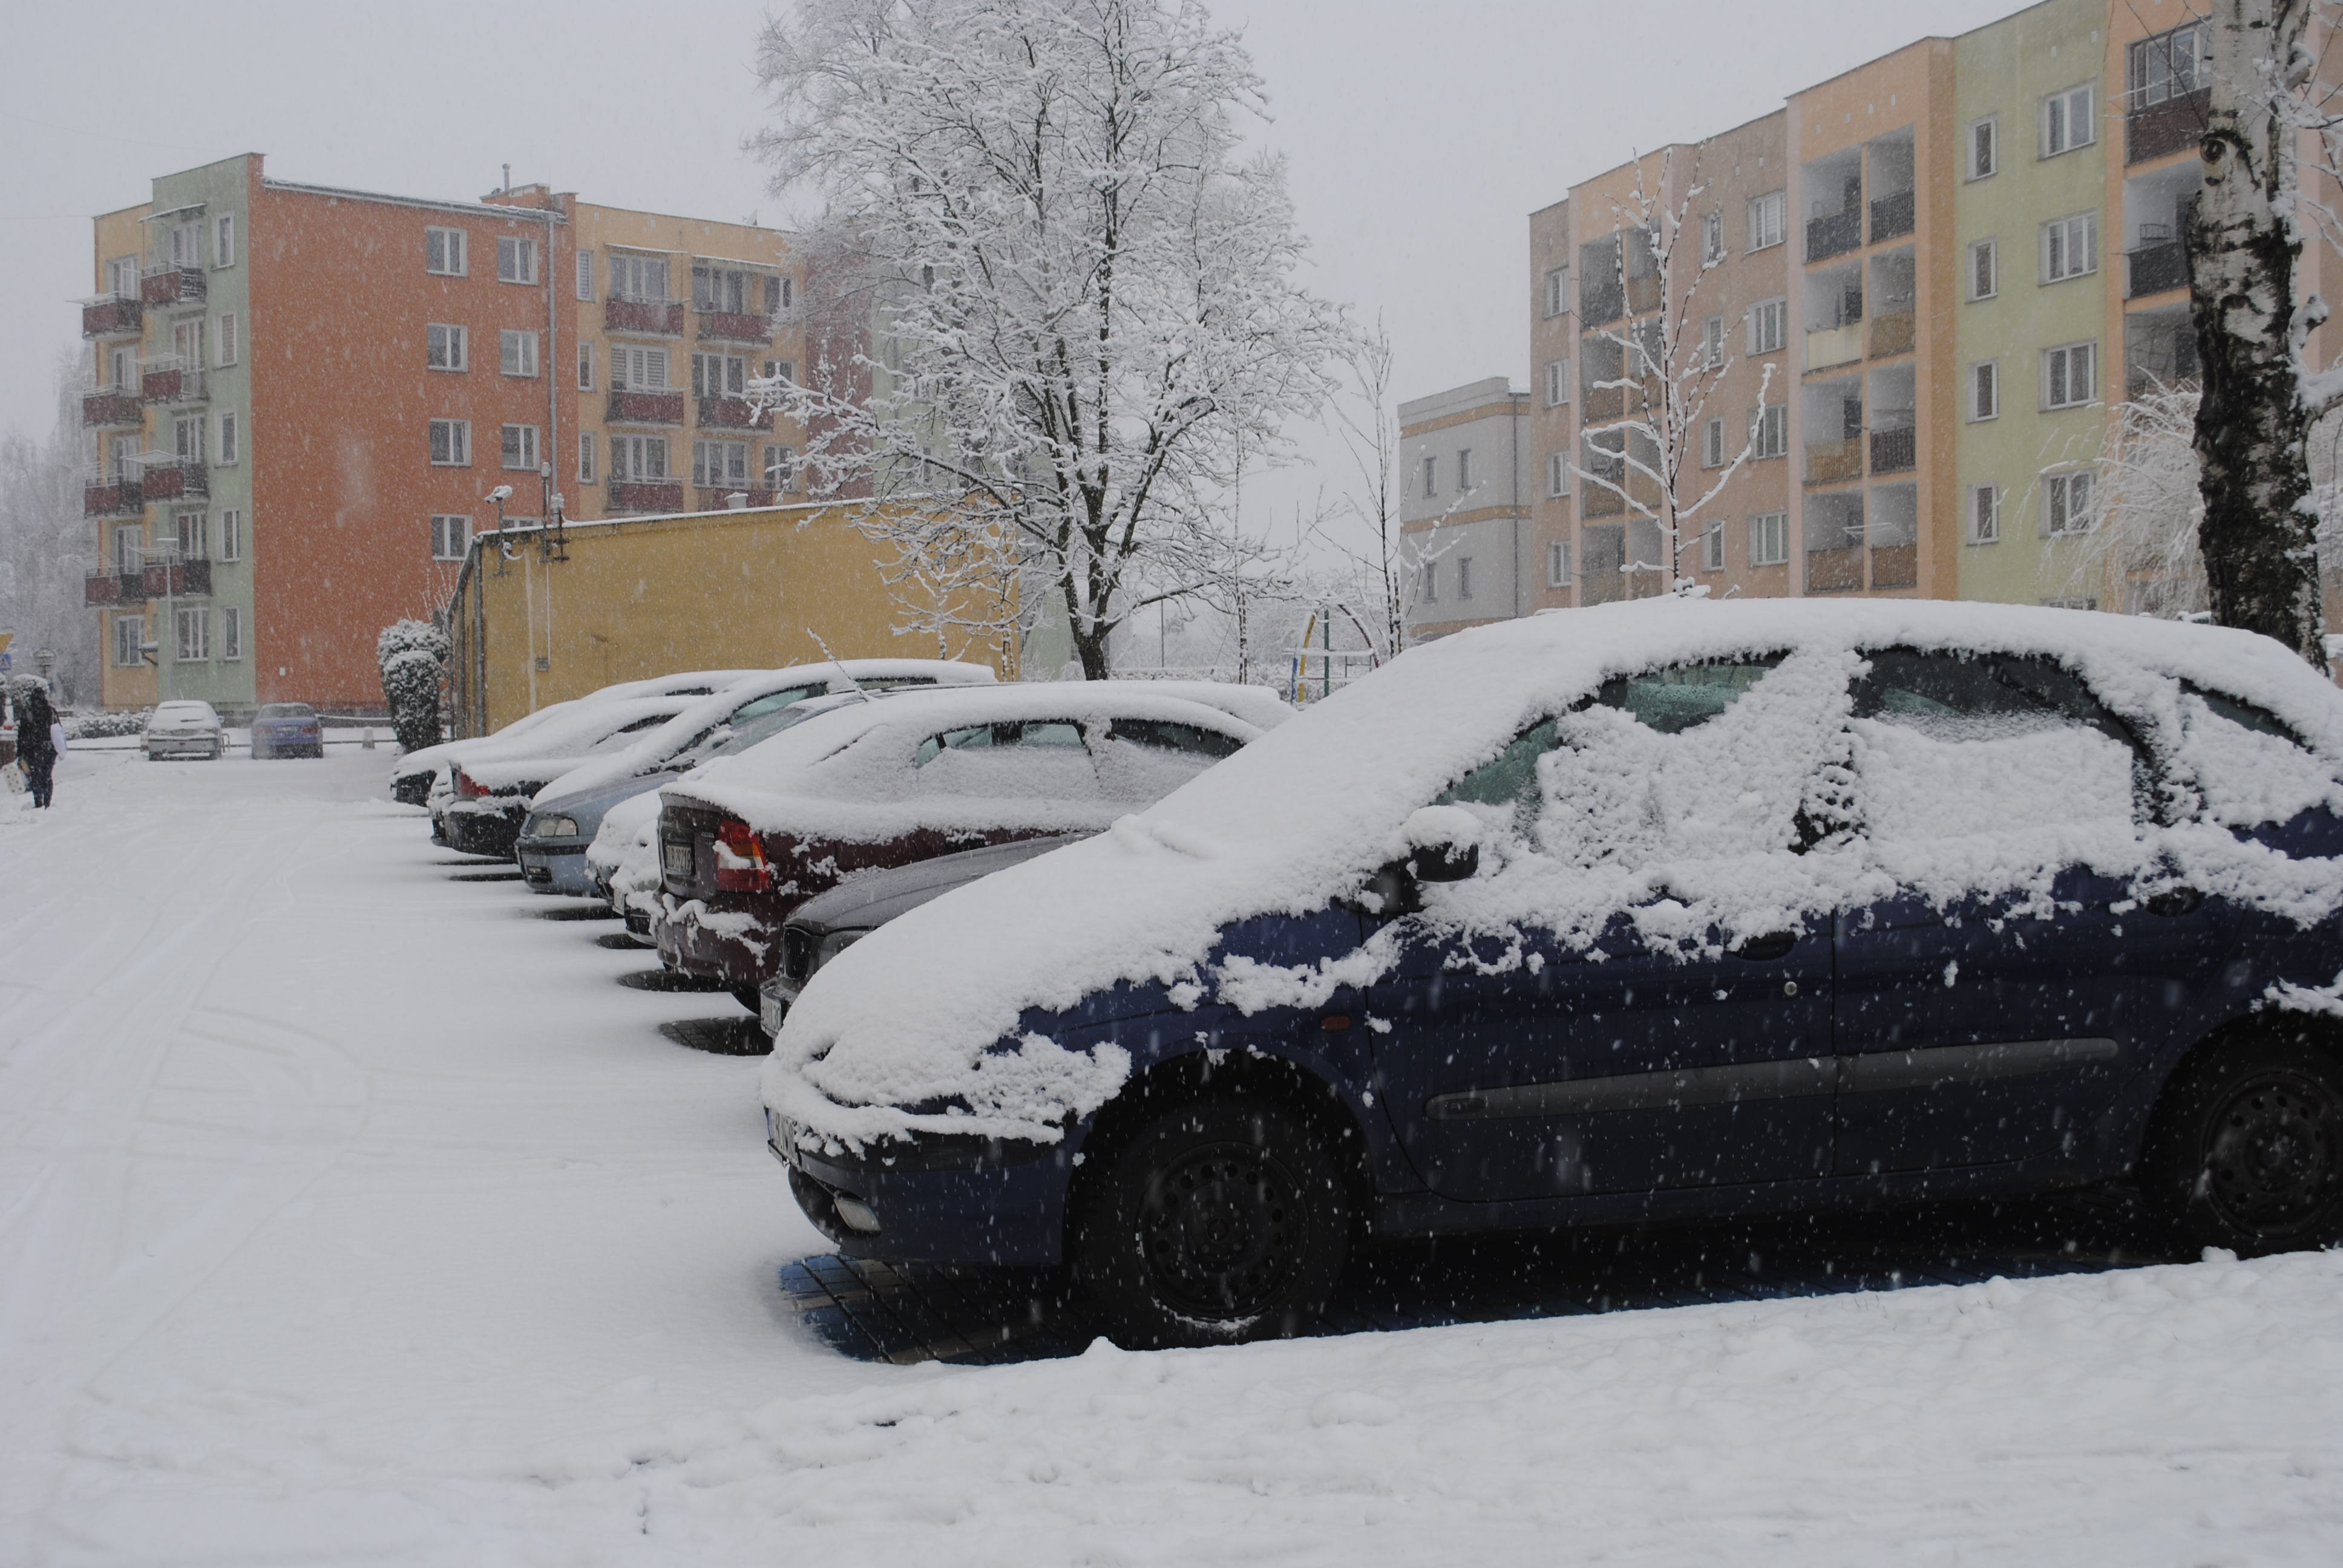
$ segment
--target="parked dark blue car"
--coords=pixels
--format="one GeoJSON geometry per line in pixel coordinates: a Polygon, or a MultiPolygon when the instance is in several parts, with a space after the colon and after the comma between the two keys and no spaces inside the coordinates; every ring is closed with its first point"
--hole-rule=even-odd
{"type": "Polygon", "coordinates": [[[313,707],[300,703],[263,704],[256,711],[250,728],[250,755],[256,759],[291,757],[323,758],[322,725],[313,707]]]}
{"type": "Polygon", "coordinates": [[[847,1251],[886,1260],[1070,1263],[1124,1342],[1207,1342],[1290,1332],[1322,1305],[1356,1231],[1413,1235],[1709,1216],[2136,1182],[2191,1243],[2261,1252],[2343,1241],[2343,704],[2316,672],[2243,634],[2070,612],[1949,605],[1814,605],[1628,607],[1474,633],[1416,651],[1111,834],[970,885],[873,932],[815,977],[785,1025],[767,1082],[770,1140],[809,1217],[847,1251]],[[984,984],[980,965],[1025,951],[1031,974],[1013,1028],[960,1057],[927,1044],[984,984]],[[1292,843],[1315,830],[1295,794],[1362,840],[1341,879],[1292,843]],[[1200,908],[1228,913],[1184,972],[1170,964],[1200,908]],[[1376,767],[1404,777],[1376,831],[1363,831],[1376,767]],[[1055,1099],[1015,1086],[1056,1061],[1068,1086],[1055,1099]],[[942,933],[1006,928],[995,943],[956,954],[942,933]],[[1034,1002],[1089,975],[1079,1001],[1034,1002]],[[857,1091],[888,1081],[921,1086],[910,1097],[857,1091]],[[1102,1105],[1092,1086],[1129,1055],[1102,1105]]]}

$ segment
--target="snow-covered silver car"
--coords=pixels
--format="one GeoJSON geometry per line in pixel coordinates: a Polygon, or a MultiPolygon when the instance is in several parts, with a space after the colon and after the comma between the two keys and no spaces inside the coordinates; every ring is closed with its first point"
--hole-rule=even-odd
{"type": "Polygon", "coordinates": [[[206,700],[176,699],[161,703],[151,715],[145,732],[145,750],[150,761],[168,757],[192,757],[216,760],[223,755],[225,745],[224,725],[216,710],[206,700]]]}

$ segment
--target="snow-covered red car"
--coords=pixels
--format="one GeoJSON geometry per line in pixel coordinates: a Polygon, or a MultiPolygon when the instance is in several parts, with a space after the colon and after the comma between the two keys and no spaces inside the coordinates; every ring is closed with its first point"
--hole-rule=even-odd
{"type": "Polygon", "coordinates": [[[1147,1344],[1290,1332],[1326,1299],[1353,1231],[1425,1234],[1807,1210],[2136,1182],[2190,1243],[2261,1252],[2343,1241],[2343,695],[2277,642],[2233,630],[2072,610],[1928,602],[1665,601],[1542,615],[1421,646],[1107,832],[970,883],[876,929],[815,972],[783,1021],[763,1082],[769,1139],[808,1216],[849,1252],[891,1261],[1071,1264],[1121,1339],[1147,1344]]]}

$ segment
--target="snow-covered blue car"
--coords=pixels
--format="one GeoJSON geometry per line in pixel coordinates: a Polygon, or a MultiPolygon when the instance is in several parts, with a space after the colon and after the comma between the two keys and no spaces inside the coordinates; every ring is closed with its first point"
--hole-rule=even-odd
{"type": "Polygon", "coordinates": [[[763,1081],[769,1138],[807,1215],[844,1250],[881,1260],[1071,1265],[1121,1341],[1199,1343],[1290,1332],[1322,1304],[1357,1230],[1394,1236],[1634,1221],[2137,1183],[2191,1243],[2263,1252],[2343,1239],[2343,696],[2278,644],[2236,631],[2079,611],[1934,602],[1666,601],[1534,617],[1420,647],[1100,836],[974,882],[886,923],[819,970],[787,1015],[763,1081]]]}

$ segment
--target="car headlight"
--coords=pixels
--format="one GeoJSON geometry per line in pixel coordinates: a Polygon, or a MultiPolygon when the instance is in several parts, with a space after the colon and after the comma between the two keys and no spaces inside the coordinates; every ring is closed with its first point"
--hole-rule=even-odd
{"type": "Polygon", "coordinates": [[[579,835],[578,824],[573,818],[558,815],[545,815],[535,819],[530,830],[534,836],[541,838],[574,838],[579,835]]]}
{"type": "Polygon", "coordinates": [[[842,930],[831,932],[820,942],[816,954],[814,967],[817,970],[869,933],[862,930],[842,930]]]}

